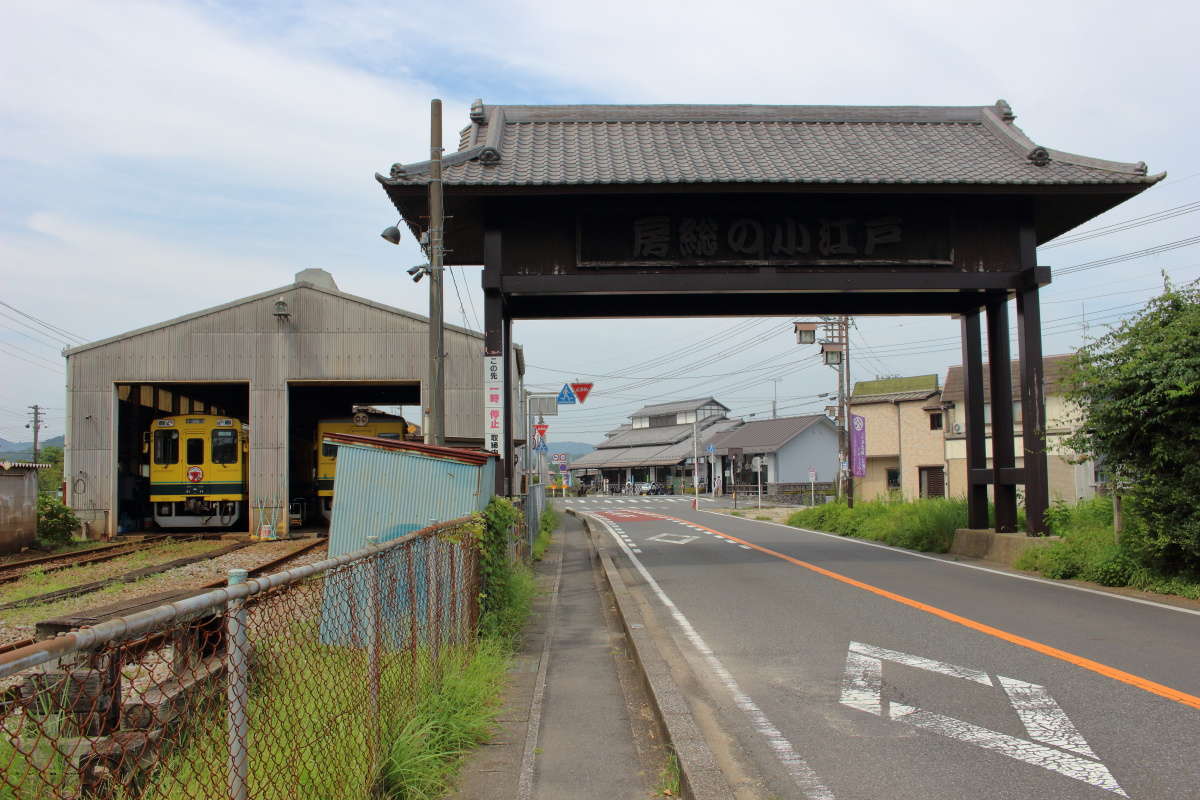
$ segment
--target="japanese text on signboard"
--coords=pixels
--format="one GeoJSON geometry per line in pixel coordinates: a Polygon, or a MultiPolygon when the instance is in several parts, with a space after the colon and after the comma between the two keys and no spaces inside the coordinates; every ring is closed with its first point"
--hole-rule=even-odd
{"type": "Polygon", "coordinates": [[[648,214],[581,219],[579,230],[579,263],[586,266],[675,264],[714,265],[780,264],[897,263],[949,263],[951,253],[944,236],[936,235],[926,219],[907,219],[900,212],[844,213],[835,208],[825,212],[727,214],[718,212],[683,215],[648,214]]]}
{"type": "Polygon", "coordinates": [[[484,356],[484,449],[502,455],[505,447],[503,416],[504,410],[504,387],[502,358],[498,356],[484,356]]]}

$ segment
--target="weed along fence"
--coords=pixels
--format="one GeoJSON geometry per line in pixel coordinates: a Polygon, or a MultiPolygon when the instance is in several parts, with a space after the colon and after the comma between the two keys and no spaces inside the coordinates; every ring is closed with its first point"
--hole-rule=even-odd
{"type": "Polygon", "coordinates": [[[474,515],[424,528],[387,542],[262,578],[246,580],[234,570],[227,587],[0,655],[0,799],[89,798],[360,798],[373,797],[389,737],[474,640],[479,617],[481,516],[474,515]]]}

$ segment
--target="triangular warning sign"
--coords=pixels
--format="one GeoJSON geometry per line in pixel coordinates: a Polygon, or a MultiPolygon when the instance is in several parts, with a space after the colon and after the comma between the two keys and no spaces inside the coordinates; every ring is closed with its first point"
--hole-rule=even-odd
{"type": "Polygon", "coordinates": [[[580,403],[585,402],[593,388],[594,383],[570,383],[570,387],[580,403]]]}
{"type": "Polygon", "coordinates": [[[534,424],[533,427],[535,432],[537,436],[544,438],[548,430],[548,424],[534,424]]]}

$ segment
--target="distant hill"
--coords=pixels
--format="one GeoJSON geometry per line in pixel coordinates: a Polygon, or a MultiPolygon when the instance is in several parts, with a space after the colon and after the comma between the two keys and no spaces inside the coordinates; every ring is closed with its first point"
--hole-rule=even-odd
{"type": "Polygon", "coordinates": [[[549,453],[558,453],[562,452],[568,454],[568,458],[572,461],[594,450],[594,446],[586,443],[567,441],[562,442],[548,442],[547,446],[549,453]]]}
{"type": "MultiPolygon", "coordinates": [[[[33,446],[32,441],[26,442],[13,442],[0,438],[0,455],[11,457],[15,455],[26,458],[31,458],[33,446]]],[[[60,448],[64,446],[64,436],[60,435],[39,442],[39,447],[44,447],[51,446],[60,448]]]]}

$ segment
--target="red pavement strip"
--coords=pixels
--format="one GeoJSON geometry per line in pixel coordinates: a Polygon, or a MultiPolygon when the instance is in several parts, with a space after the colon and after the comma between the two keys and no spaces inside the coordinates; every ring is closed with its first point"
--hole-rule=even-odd
{"type": "MultiPolygon", "coordinates": [[[[1177,703],[1200,709],[1200,698],[1098,662],[985,624],[892,592],[786,555],[726,533],[680,518],[659,514],[650,519],[665,519],[715,534],[763,553],[838,581],[864,590],[1013,644],[1020,646],[1141,689],[1177,703]]],[[[606,515],[621,512],[605,512],[606,515]]]]}

